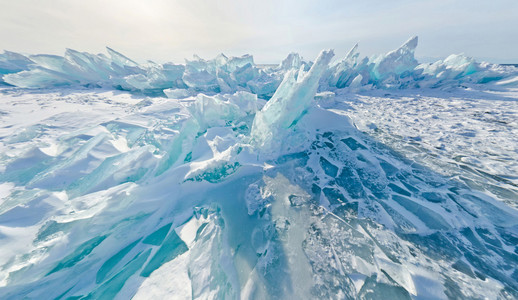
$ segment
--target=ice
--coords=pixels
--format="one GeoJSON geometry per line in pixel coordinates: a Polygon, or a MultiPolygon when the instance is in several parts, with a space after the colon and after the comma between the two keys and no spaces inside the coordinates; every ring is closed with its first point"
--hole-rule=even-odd
{"type": "Polygon", "coordinates": [[[423,86],[430,86],[434,87],[443,86],[457,86],[461,84],[471,83],[474,84],[483,84],[491,82],[496,82],[504,78],[511,77],[514,70],[506,70],[506,68],[486,63],[478,63],[473,58],[460,54],[457,55],[453,54],[444,59],[428,65],[424,64],[420,65],[417,69],[422,69],[426,79],[423,86]],[[506,74],[508,71],[512,71],[510,73],[506,74]]]}
{"type": "Polygon", "coordinates": [[[418,40],[417,36],[410,39],[399,48],[387,53],[388,54],[359,59],[358,43],[348,52],[344,59],[337,63],[329,69],[327,76],[327,83],[332,87],[342,88],[349,87],[352,92],[356,91],[362,86],[368,86],[372,85],[378,88],[399,88],[412,87],[409,83],[415,83],[418,78],[419,72],[414,71],[418,64],[417,60],[414,57],[414,52],[417,46],[418,40]]]}
{"type": "Polygon", "coordinates": [[[463,55],[454,55],[432,64],[419,64],[414,56],[418,38],[412,38],[397,49],[384,55],[361,58],[358,44],[342,59],[330,66],[333,50],[323,51],[314,62],[307,62],[293,52],[277,67],[256,66],[251,55],[230,58],[222,54],[210,60],[195,57],[184,64],[140,64],[109,48],[106,55],[67,50],[64,56],[1,54],[0,61],[6,82],[0,93],[0,299],[92,298],[141,299],[149,298],[254,299],[433,299],[463,298],[518,299],[518,230],[517,97],[514,86],[517,69],[481,63],[463,55]]]}
{"type": "Polygon", "coordinates": [[[112,82],[116,82],[121,78],[133,74],[142,73],[144,70],[138,67],[135,63],[116,52],[108,48],[113,60],[101,54],[95,55],[84,52],[80,52],[70,49],[66,49],[64,57],[49,55],[38,55],[30,56],[30,59],[36,63],[29,66],[29,70],[11,74],[4,76],[4,80],[8,83],[14,85],[27,88],[40,88],[52,86],[91,85],[103,85],[112,82]]]}
{"type": "Polygon", "coordinates": [[[417,36],[410,39],[399,48],[396,50],[390,52],[385,55],[373,60],[374,66],[372,70],[372,80],[381,84],[390,77],[393,76],[392,80],[395,80],[409,76],[418,64],[417,60],[414,57],[414,52],[417,46],[418,40],[417,36]]]}
{"type": "Polygon", "coordinates": [[[61,269],[73,267],[77,263],[93,251],[107,236],[100,236],[91,239],[82,244],[72,253],[66,257],[61,260],[47,275],[60,271],[61,269]]]}
{"type": "Polygon", "coordinates": [[[358,44],[356,44],[347,54],[344,59],[343,59],[334,65],[330,67],[328,76],[328,85],[339,88],[343,88],[351,84],[352,80],[359,76],[361,77],[358,72],[360,68],[358,64],[361,66],[365,64],[365,62],[358,62],[358,58],[360,54],[358,52],[358,44]]]}
{"type": "Polygon", "coordinates": [[[100,283],[104,281],[110,272],[137,244],[141,240],[139,239],[124,248],[104,262],[103,264],[98,271],[96,275],[96,283],[100,283]]]}
{"type": "Polygon", "coordinates": [[[203,91],[218,92],[220,91],[220,87],[217,80],[217,77],[206,70],[200,70],[202,71],[195,70],[191,70],[187,69],[186,73],[184,73],[182,79],[188,87],[199,91],[203,91]]]}
{"type": "Polygon", "coordinates": [[[231,93],[241,89],[245,90],[249,90],[248,83],[254,81],[259,75],[259,71],[253,61],[253,57],[249,55],[245,55],[241,57],[231,57],[229,58],[222,54],[211,60],[204,60],[196,56],[190,61],[186,61],[186,71],[182,78],[188,87],[197,91],[210,92],[218,92],[231,93]]]}
{"type": "Polygon", "coordinates": [[[37,68],[30,71],[24,71],[17,73],[9,74],[4,76],[3,79],[6,83],[20,87],[25,88],[42,88],[52,86],[61,86],[70,85],[74,82],[61,74],[57,72],[50,70],[41,68],[37,68]]]}
{"type": "MultiPolygon", "coordinates": [[[[9,51],[4,51],[4,53],[0,54],[0,75],[8,74],[13,73],[17,73],[28,69],[30,65],[34,63],[31,59],[21,54],[9,51]]],[[[0,84],[5,84],[5,83],[0,76],[0,84]]]]}
{"type": "Polygon", "coordinates": [[[207,127],[224,126],[228,123],[236,120],[245,116],[246,114],[244,111],[240,110],[239,106],[216,96],[211,97],[201,94],[197,96],[197,97],[194,103],[190,108],[191,113],[201,126],[201,131],[204,131],[207,127]]]}
{"type": "Polygon", "coordinates": [[[167,63],[162,65],[150,65],[147,70],[146,74],[129,75],[124,78],[125,83],[122,86],[130,90],[139,90],[143,91],[150,90],[161,90],[175,88],[179,87],[184,88],[186,84],[181,80],[186,68],[182,65],[176,65],[171,63],[167,63]]]}
{"type": "MultiPolygon", "coordinates": [[[[207,61],[195,55],[192,60],[186,60],[185,65],[170,63],[158,64],[151,62],[141,65],[107,46],[108,56],[101,54],[93,54],[67,49],[63,57],[52,55],[34,55],[26,56],[11,52],[5,52],[0,57],[0,75],[3,75],[2,83],[27,88],[41,88],[61,86],[111,87],[130,91],[160,94],[167,91],[185,89],[186,91],[177,95],[191,95],[199,93],[233,93],[237,91],[249,91],[264,99],[270,99],[287,73],[294,69],[303,68],[306,72],[311,66],[312,62],[305,62],[298,53],[291,53],[275,68],[261,68],[255,64],[252,56],[228,57],[223,54],[207,61]]],[[[428,87],[437,88],[448,88],[460,86],[464,84],[485,84],[490,82],[501,85],[514,86],[518,72],[514,67],[503,67],[486,63],[480,63],[461,54],[453,55],[431,64],[419,64],[414,56],[418,41],[417,36],[411,38],[400,47],[383,55],[361,58],[358,43],[351,49],[343,59],[326,69],[320,81],[319,91],[343,89],[353,92],[374,88],[379,89],[394,89],[428,87]]]]}
{"type": "Polygon", "coordinates": [[[491,82],[495,82],[504,78],[512,77],[517,70],[484,63],[479,63],[472,59],[461,54],[457,55],[451,55],[445,59],[431,64],[419,64],[414,55],[418,40],[417,36],[410,39],[399,48],[382,55],[359,59],[358,44],[351,49],[345,58],[331,67],[325,77],[329,87],[346,88],[352,92],[356,92],[362,89],[368,89],[372,86],[382,89],[428,87],[438,88],[443,87],[459,86],[463,83],[481,84],[491,82]]]}
{"type": "Polygon", "coordinates": [[[302,59],[298,53],[290,53],[280,64],[277,68],[277,70],[290,71],[288,70],[294,69],[298,69],[304,64],[305,64],[302,60],[302,59]]]}
{"type": "Polygon", "coordinates": [[[317,91],[318,85],[320,78],[326,69],[331,59],[334,55],[333,51],[322,51],[311,68],[307,73],[302,68],[298,70],[292,69],[285,76],[279,87],[273,96],[255,117],[252,128],[251,135],[254,143],[260,149],[268,154],[275,153],[281,149],[285,135],[290,132],[289,128],[296,124],[303,114],[310,106],[317,91]]]}
{"type": "Polygon", "coordinates": [[[172,230],[165,239],[156,253],[152,256],[150,260],[143,269],[140,274],[140,276],[147,277],[154,271],[159,268],[165,263],[172,260],[179,255],[187,251],[188,249],[186,245],[174,230],[172,230]]]}
{"type": "Polygon", "coordinates": [[[168,98],[175,99],[183,99],[188,97],[192,95],[191,94],[188,89],[164,89],[163,91],[168,98]]]}
{"type": "Polygon", "coordinates": [[[139,67],[138,63],[137,63],[129,58],[118,52],[114,50],[109,47],[106,47],[106,49],[109,54],[111,58],[111,63],[112,67],[116,66],[123,69],[132,69],[137,68],[139,67]]]}

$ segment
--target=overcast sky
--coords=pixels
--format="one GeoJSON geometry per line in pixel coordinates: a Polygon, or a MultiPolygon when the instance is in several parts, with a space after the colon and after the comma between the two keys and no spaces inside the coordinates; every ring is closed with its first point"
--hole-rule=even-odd
{"type": "Polygon", "coordinates": [[[286,1],[276,0],[123,0],[0,0],[0,49],[26,53],[38,53],[61,54],[68,48],[96,53],[104,52],[104,46],[109,46],[138,61],[153,60],[157,62],[171,61],[181,63],[186,58],[191,58],[194,53],[206,58],[211,58],[222,52],[229,55],[253,54],[257,63],[277,63],[290,52],[299,52],[307,59],[313,59],[322,48],[333,48],[339,58],[358,42],[361,55],[384,53],[397,47],[414,35],[419,35],[418,57],[443,57],[453,53],[461,53],[498,63],[507,62],[518,63],[518,0],[475,1],[471,0],[365,0],[361,1],[337,0],[290,0],[286,1]]]}

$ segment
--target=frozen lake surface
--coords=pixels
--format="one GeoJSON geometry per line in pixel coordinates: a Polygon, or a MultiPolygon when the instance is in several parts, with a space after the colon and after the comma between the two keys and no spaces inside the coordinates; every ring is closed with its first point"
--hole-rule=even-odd
{"type": "Polygon", "coordinates": [[[333,51],[324,51],[312,63],[292,54],[277,67],[254,65],[252,56],[187,61],[186,65],[140,65],[110,49],[110,57],[70,51],[63,57],[6,53],[0,55],[4,86],[0,90],[0,299],[64,299],[71,298],[118,299],[273,299],[514,299],[518,297],[518,76],[514,68],[479,63],[462,56],[452,56],[438,63],[422,65],[413,59],[417,38],[386,54],[361,60],[355,46],[343,59],[332,63],[333,51]]]}

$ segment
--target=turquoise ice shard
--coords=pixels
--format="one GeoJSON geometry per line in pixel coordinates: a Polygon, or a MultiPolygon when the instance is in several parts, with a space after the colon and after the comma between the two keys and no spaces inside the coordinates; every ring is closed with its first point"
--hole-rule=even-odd
{"type": "Polygon", "coordinates": [[[442,60],[440,60],[431,64],[421,64],[415,69],[421,71],[425,78],[421,84],[422,87],[444,87],[458,86],[461,82],[470,83],[486,83],[512,77],[508,75],[506,76],[501,72],[506,68],[493,66],[486,63],[478,63],[471,57],[466,56],[462,54],[453,54],[442,60]]]}
{"type": "Polygon", "coordinates": [[[303,63],[302,59],[298,53],[290,53],[281,63],[277,68],[277,69],[286,71],[294,68],[297,69],[301,67],[299,66],[303,65],[303,63]]]}
{"type": "Polygon", "coordinates": [[[374,60],[374,66],[371,73],[372,79],[382,85],[383,81],[392,77],[396,79],[402,77],[409,76],[418,64],[417,60],[414,57],[414,53],[418,43],[418,37],[414,36],[397,49],[389,52],[385,55],[374,60]]]}
{"type": "Polygon", "coordinates": [[[326,77],[329,85],[335,87],[342,88],[350,84],[353,79],[358,76],[359,68],[361,71],[361,63],[365,67],[366,60],[362,60],[359,64],[358,59],[359,55],[358,48],[358,44],[354,44],[356,45],[346,54],[345,58],[340,61],[329,68],[329,72],[326,77]]]}
{"type": "Polygon", "coordinates": [[[257,98],[255,94],[241,91],[231,95],[226,95],[222,96],[218,95],[214,96],[208,96],[204,94],[199,94],[194,102],[188,109],[191,114],[198,123],[200,127],[200,132],[204,132],[207,128],[220,126],[223,127],[236,122],[247,115],[254,114],[262,104],[257,98]]]}
{"type": "Polygon", "coordinates": [[[363,85],[371,85],[380,88],[399,88],[409,86],[408,81],[413,83],[420,74],[420,70],[416,70],[418,63],[414,56],[414,53],[418,43],[418,37],[414,36],[397,49],[389,52],[384,55],[375,56],[370,58],[359,59],[358,44],[355,45],[347,54],[343,60],[330,67],[323,79],[323,83],[325,82],[331,87],[341,88],[350,87],[353,91],[363,85]]]}
{"type": "Polygon", "coordinates": [[[2,78],[2,74],[7,74],[20,72],[28,69],[30,65],[35,63],[27,57],[21,54],[13,52],[8,51],[4,51],[4,53],[0,54],[0,85],[5,84],[2,78]]]}
{"type": "Polygon", "coordinates": [[[130,90],[143,90],[165,89],[173,87],[185,87],[182,78],[185,71],[185,66],[181,65],[177,65],[170,63],[160,65],[158,64],[151,64],[147,69],[146,74],[137,74],[124,77],[124,82],[121,82],[122,86],[123,87],[130,90]]]}
{"type": "Polygon", "coordinates": [[[130,68],[139,67],[138,63],[137,63],[124,55],[116,51],[109,47],[106,47],[106,49],[109,54],[111,58],[112,66],[115,64],[116,65],[120,67],[125,69],[130,68]]]}
{"type": "Polygon", "coordinates": [[[199,94],[193,104],[189,109],[192,115],[198,122],[202,131],[209,127],[218,126],[225,126],[226,123],[237,119],[244,116],[246,114],[237,105],[219,97],[215,96],[213,97],[207,96],[203,94],[199,94]]]}
{"type": "Polygon", "coordinates": [[[264,154],[268,155],[281,150],[281,145],[283,141],[283,136],[290,133],[289,128],[296,124],[310,106],[317,91],[320,78],[327,68],[330,61],[334,54],[333,50],[325,50],[320,53],[312,67],[308,72],[304,72],[302,68],[298,70],[293,69],[287,72],[282,82],[272,97],[263,108],[262,110],[257,113],[254,119],[251,132],[252,142],[264,154]]]}
{"type": "Polygon", "coordinates": [[[126,76],[140,73],[144,73],[144,69],[138,66],[138,64],[114,50],[107,48],[110,58],[102,54],[93,54],[67,49],[64,56],[46,55],[35,55],[28,57],[35,63],[27,65],[27,69],[18,73],[8,74],[4,76],[4,81],[13,85],[26,88],[42,88],[52,86],[59,86],[79,84],[80,85],[99,85],[116,83],[126,76]]]}

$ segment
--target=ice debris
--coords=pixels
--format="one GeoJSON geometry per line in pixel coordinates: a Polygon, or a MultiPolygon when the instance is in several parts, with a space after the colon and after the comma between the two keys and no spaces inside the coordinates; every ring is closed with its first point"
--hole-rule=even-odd
{"type": "MultiPolygon", "coordinates": [[[[265,68],[255,64],[252,56],[228,57],[222,54],[208,61],[195,55],[192,60],[186,60],[185,64],[155,63],[140,64],[107,47],[108,56],[101,54],[96,55],[67,49],[64,56],[44,55],[25,55],[6,51],[0,55],[0,83],[26,88],[38,88],[68,86],[110,87],[131,91],[138,91],[150,93],[164,93],[170,97],[183,97],[200,93],[233,93],[237,91],[245,91],[253,93],[264,99],[270,99],[287,73],[302,68],[306,71],[311,67],[312,62],[305,62],[297,53],[291,53],[276,67],[265,68]],[[176,90],[185,90],[185,92],[171,92],[176,90]]],[[[518,72],[515,68],[477,62],[463,55],[452,55],[445,59],[431,64],[419,64],[414,55],[418,42],[418,37],[412,37],[400,47],[383,55],[361,58],[356,44],[344,58],[326,69],[321,79],[319,89],[321,91],[346,88],[352,91],[375,88],[382,89],[459,87],[465,84],[484,84],[490,82],[513,85],[518,72]]]]}

